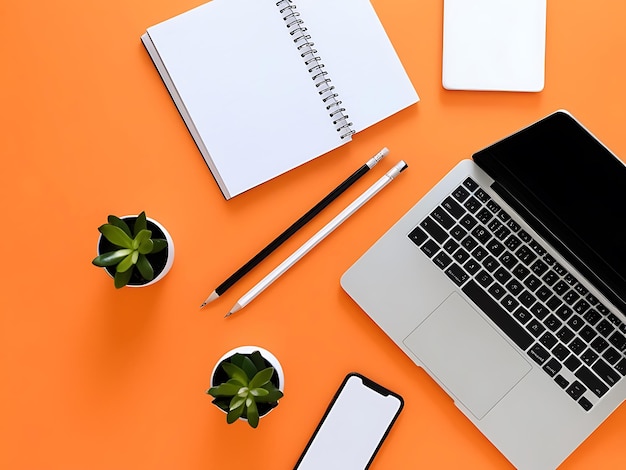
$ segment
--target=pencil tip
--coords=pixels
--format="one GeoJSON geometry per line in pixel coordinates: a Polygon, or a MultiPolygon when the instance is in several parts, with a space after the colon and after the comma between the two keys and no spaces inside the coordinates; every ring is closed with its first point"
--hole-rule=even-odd
{"type": "Polygon", "coordinates": [[[219,294],[214,290],[209,296],[202,304],[200,307],[201,308],[202,308],[211,302],[218,298],[219,298],[219,294]]]}
{"type": "Polygon", "coordinates": [[[236,303],[226,315],[225,318],[230,316],[244,307],[238,302],[239,303],[236,303]]]}

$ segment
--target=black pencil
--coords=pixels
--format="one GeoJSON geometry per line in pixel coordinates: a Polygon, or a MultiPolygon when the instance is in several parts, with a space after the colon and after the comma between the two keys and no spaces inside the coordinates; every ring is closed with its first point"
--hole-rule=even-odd
{"type": "Polygon", "coordinates": [[[389,152],[387,148],[384,148],[357,170],[333,190],[312,208],[289,227],[246,263],[215,289],[202,304],[200,308],[218,298],[277,248],[311,220],[333,201],[379,162],[389,152]]]}

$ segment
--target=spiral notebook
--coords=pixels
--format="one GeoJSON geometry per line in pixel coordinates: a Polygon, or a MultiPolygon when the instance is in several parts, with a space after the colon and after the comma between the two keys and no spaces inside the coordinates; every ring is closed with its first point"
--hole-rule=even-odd
{"type": "Polygon", "coordinates": [[[147,29],[142,40],[226,200],[349,142],[354,134],[417,102],[419,98],[369,0],[214,0],[147,29]]]}

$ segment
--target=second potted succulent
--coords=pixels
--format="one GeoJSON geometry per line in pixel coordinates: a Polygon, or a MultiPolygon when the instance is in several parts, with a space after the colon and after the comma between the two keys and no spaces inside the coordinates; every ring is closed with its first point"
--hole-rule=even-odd
{"type": "Polygon", "coordinates": [[[284,383],[284,374],[281,366],[277,358],[267,350],[254,346],[244,346],[233,350],[225,354],[217,363],[212,373],[211,386],[206,392],[214,397],[213,404],[225,412],[227,421],[230,424],[240,419],[246,420],[251,427],[257,428],[260,418],[268,413],[278,405],[278,401],[283,397],[284,383]]]}

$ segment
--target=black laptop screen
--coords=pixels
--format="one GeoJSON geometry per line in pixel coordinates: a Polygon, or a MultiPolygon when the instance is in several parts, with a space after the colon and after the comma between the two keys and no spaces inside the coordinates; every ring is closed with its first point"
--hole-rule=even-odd
{"type": "Polygon", "coordinates": [[[565,257],[587,276],[604,286],[597,286],[622,308],[626,303],[626,166],[567,113],[558,112],[519,132],[475,154],[474,159],[496,182],[494,188],[526,218],[533,228],[559,249],[565,257]]]}

